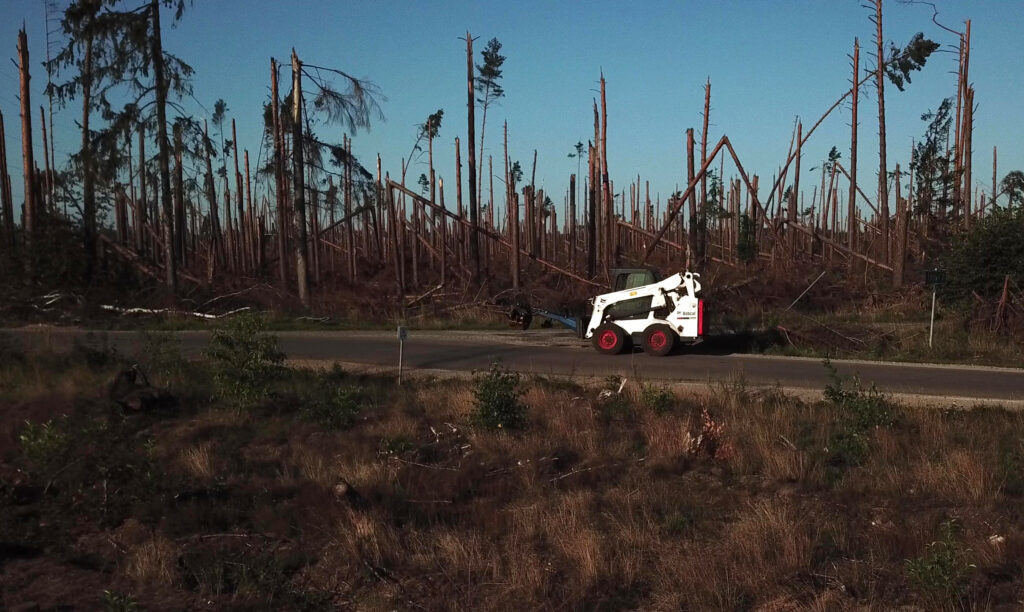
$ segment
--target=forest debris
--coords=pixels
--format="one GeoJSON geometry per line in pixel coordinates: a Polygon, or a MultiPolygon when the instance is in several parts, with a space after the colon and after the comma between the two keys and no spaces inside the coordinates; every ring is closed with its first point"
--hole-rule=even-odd
{"type": "Polygon", "coordinates": [[[125,315],[132,314],[174,314],[185,315],[209,320],[225,318],[233,315],[252,310],[252,307],[242,307],[220,314],[213,314],[167,308],[154,309],[137,307],[125,308],[112,305],[100,305],[101,309],[107,311],[125,315]]]}
{"type": "Polygon", "coordinates": [[[153,387],[144,373],[136,364],[128,368],[123,370],[116,375],[108,387],[108,396],[111,401],[132,412],[140,412],[171,407],[176,400],[166,391],[153,387]]]}

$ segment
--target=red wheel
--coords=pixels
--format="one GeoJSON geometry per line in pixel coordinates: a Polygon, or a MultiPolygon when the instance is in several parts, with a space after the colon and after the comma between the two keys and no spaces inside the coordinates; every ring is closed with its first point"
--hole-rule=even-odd
{"type": "Polygon", "coordinates": [[[666,325],[662,324],[657,324],[649,327],[644,331],[642,345],[645,352],[655,356],[663,356],[669,354],[674,347],[677,339],[676,333],[666,325]]]}
{"type": "Polygon", "coordinates": [[[598,327],[594,332],[592,339],[592,343],[595,349],[600,353],[613,355],[621,353],[626,348],[628,341],[628,336],[622,328],[614,324],[606,323],[598,327]]]}

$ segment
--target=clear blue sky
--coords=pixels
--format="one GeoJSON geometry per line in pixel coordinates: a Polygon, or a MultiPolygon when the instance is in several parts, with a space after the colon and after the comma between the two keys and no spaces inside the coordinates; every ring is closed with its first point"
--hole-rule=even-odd
{"type": "MultiPolygon", "coordinates": [[[[475,56],[491,36],[503,42],[505,98],[489,112],[485,153],[495,155],[495,171],[501,173],[501,123],[508,120],[510,156],[522,162],[528,176],[534,148],[539,154],[537,180],[560,206],[576,161],[567,157],[576,142],[593,136],[592,104],[601,70],[607,79],[609,167],[619,191],[639,174],[662,199],[685,182],[685,128],[700,128],[705,78],[712,82],[711,143],[728,134],[748,171],[760,174],[764,186],[784,161],[795,116],[810,126],[848,86],[853,38],[861,37],[861,67],[871,66],[872,25],[858,0],[673,2],[449,2],[375,2],[196,0],[175,29],[165,28],[164,47],[195,67],[194,99],[184,105],[201,118],[222,97],[238,122],[240,142],[255,160],[259,150],[262,103],[269,97],[269,58],[287,59],[293,45],[303,60],[343,70],[376,83],[388,100],[381,105],[387,119],[354,136],[354,153],[370,168],[378,152],[394,178],[414,142],[416,126],[439,107],[446,111],[435,153],[437,173],[446,180],[449,206],[454,206],[454,137],[466,135],[466,61],[463,37],[467,29],[477,38],[475,56]]],[[[975,185],[987,191],[991,182],[992,146],[999,146],[999,178],[1011,169],[1024,169],[1024,55],[1018,39],[1024,25],[1024,1],[936,0],[942,22],[957,30],[970,17],[973,40],[970,77],[976,88],[977,115],[974,139],[975,185]]],[[[42,0],[1,0],[0,11],[0,105],[7,127],[7,148],[16,202],[21,200],[21,183],[17,68],[6,59],[16,57],[16,32],[26,22],[33,65],[32,99],[38,148],[38,106],[43,103],[45,30],[42,0]]],[[[955,93],[956,53],[936,53],[903,93],[887,87],[889,165],[908,165],[911,142],[925,131],[920,115],[955,93]]],[[[886,1],[883,36],[904,45],[917,30],[952,49],[956,38],[931,24],[931,7],[886,1]]],[[[874,92],[869,88],[861,100],[859,181],[871,186],[877,174],[877,115],[874,92]]],[[[804,168],[816,166],[834,144],[849,158],[849,111],[843,108],[828,119],[805,147],[804,168]]],[[[56,124],[58,157],[78,148],[77,103],[57,112],[56,124]]],[[[327,140],[341,142],[342,127],[317,130],[327,140]]],[[[426,169],[425,157],[409,171],[410,184],[426,169]]]]}

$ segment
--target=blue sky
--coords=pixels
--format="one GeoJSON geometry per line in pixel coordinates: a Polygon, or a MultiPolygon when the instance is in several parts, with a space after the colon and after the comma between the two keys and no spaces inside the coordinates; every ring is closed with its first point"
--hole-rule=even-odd
{"type": "MultiPolygon", "coordinates": [[[[593,136],[592,109],[601,70],[607,79],[609,168],[619,191],[639,174],[662,199],[685,182],[685,129],[700,129],[705,79],[712,83],[710,143],[727,133],[748,171],[760,174],[763,186],[784,162],[796,116],[810,126],[848,86],[853,39],[860,36],[862,69],[873,64],[869,56],[873,27],[859,0],[671,2],[409,2],[382,0],[376,2],[196,0],[173,30],[165,27],[164,46],[195,68],[194,97],[183,104],[198,117],[206,116],[214,101],[223,97],[238,124],[240,144],[259,156],[261,105],[269,95],[269,57],[286,61],[293,45],[303,61],[344,70],[374,82],[388,99],[382,105],[386,120],[354,135],[354,153],[370,167],[378,152],[394,178],[414,142],[416,126],[439,107],[446,112],[435,150],[435,167],[445,180],[449,205],[454,203],[454,137],[466,135],[465,31],[476,37],[476,56],[491,36],[503,42],[505,98],[489,112],[484,154],[495,154],[495,170],[501,176],[501,122],[508,120],[510,156],[528,168],[535,148],[538,152],[537,181],[559,206],[577,162],[567,157],[576,142],[593,136]]],[[[975,84],[977,112],[974,139],[975,186],[987,191],[991,182],[992,146],[999,146],[999,178],[1011,169],[1024,169],[1024,54],[1018,40],[1024,21],[1024,1],[936,0],[940,21],[956,29],[972,19],[971,81],[975,84]]],[[[1,0],[0,5],[0,103],[7,129],[7,148],[16,201],[21,197],[20,143],[17,94],[16,36],[23,20],[28,30],[34,74],[32,92],[37,125],[45,76],[40,64],[45,55],[43,2],[35,0],[1,0]]],[[[904,91],[886,88],[889,165],[908,164],[911,141],[925,131],[920,115],[955,93],[956,53],[937,53],[904,91]]],[[[919,30],[951,50],[956,38],[932,24],[930,6],[885,2],[884,37],[904,45],[919,30]]],[[[849,158],[849,110],[841,109],[829,117],[804,148],[804,169],[817,165],[834,144],[849,158]]],[[[861,97],[859,181],[874,185],[877,171],[877,113],[873,88],[861,97]]],[[[56,114],[58,158],[77,148],[76,103],[56,114]]],[[[323,139],[340,142],[343,129],[338,125],[317,130],[323,139]]],[[[426,156],[409,171],[410,184],[426,169],[426,156]]],[[[805,183],[807,203],[817,178],[805,183]]]]}

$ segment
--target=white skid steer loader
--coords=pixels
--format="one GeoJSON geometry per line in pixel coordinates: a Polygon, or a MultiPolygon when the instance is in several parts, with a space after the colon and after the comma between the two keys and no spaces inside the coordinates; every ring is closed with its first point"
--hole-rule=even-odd
{"type": "Polygon", "coordinates": [[[595,349],[603,354],[619,354],[638,342],[647,354],[659,356],[668,355],[678,343],[695,344],[702,340],[704,319],[703,301],[695,296],[702,289],[694,272],[677,273],[659,281],[654,270],[639,268],[612,270],[614,292],[592,297],[593,312],[581,336],[590,339],[595,349]]]}

